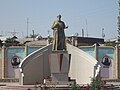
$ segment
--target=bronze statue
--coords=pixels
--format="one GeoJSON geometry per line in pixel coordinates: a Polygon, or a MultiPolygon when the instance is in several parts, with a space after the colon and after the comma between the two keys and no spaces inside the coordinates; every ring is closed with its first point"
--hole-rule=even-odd
{"type": "Polygon", "coordinates": [[[61,15],[58,15],[57,18],[57,20],[53,22],[52,28],[53,30],[53,50],[66,50],[66,46],[65,37],[64,29],[68,28],[68,25],[67,28],[62,20],[61,22],[61,15]]]}

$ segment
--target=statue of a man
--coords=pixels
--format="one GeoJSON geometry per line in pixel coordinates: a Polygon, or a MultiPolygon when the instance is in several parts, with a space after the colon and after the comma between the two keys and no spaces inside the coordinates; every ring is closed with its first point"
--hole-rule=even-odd
{"type": "Polygon", "coordinates": [[[68,28],[68,25],[67,28],[62,20],[61,22],[61,15],[58,15],[57,18],[57,20],[53,22],[52,28],[53,30],[53,50],[66,50],[66,46],[65,37],[64,29],[68,28]]]}

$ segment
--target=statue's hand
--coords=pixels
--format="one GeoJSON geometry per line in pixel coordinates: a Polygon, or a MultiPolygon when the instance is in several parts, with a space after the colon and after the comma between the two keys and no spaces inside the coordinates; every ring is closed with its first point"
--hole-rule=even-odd
{"type": "Polygon", "coordinates": [[[66,26],[66,30],[68,27],[69,26],[66,26]]]}

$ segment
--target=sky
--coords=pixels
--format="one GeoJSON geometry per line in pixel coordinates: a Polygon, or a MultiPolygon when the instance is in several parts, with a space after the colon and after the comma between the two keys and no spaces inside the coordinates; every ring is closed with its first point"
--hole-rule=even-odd
{"type": "Polygon", "coordinates": [[[66,30],[65,31],[66,36],[76,35],[74,34],[77,33],[80,35],[78,36],[82,36],[82,28],[84,31],[84,35],[85,37],[89,37],[102,38],[102,30],[104,27],[105,39],[117,38],[116,37],[118,36],[117,31],[117,27],[118,7],[118,0],[0,0],[0,35],[11,35],[11,32],[17,32],[16,35],[17,36],[21,38],[22,37],[26,37],[27,35],[27,18],[29,19],[28,22],[28,35],[32,34],[33,29],[36,35],[37,33],[43,37],[47,37],[48,35],[48,30],[49,32],[49,33],[52,37],[52,31],[51,26],[57,15],[61,14],[62,15],[62,19],[65,23],[65,24],[69,26],[70,27],[66,30]]]}

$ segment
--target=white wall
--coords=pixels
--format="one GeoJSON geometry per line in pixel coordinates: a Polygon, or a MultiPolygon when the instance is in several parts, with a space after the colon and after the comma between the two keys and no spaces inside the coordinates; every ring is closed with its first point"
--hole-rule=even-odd
{"type": "Polygon", "coordinates": [[[37,83],[43,83],[45,77],[46,79],[49,75],[50,77],[50,68],[48,58],[49,60],[49,54],[50,54],[52,50],[52,46],[51,45],[47,45],[49,46],[46,46],[34,52],[29,55],[21,62],[19,66],[21,70],[20,73],[20,84],[23,85],[33,85],[37,83]],[[22,76],[22,72],[24,76],[23,78],[22,76]]]}
{"type": "Polygon", "coordinates": [[[71,59],[70,68],[69,75],[72,79],[76,79],[77,84],[87,84],[91,82],[91,77],[93,77],[94,71],[94,67],[97,62],[97,60],[85,52],[76,47],[75,47],[71,45],[67,44],[67,49],[69,54],[71,54],[71,59]]]}
{"type": "MultiPolygon", "coordinates": [[[[24,77],[23,79],[21,74],[20,76],[21,76],[20,78],[21,84],[35,84],[36,82],[41,83],[43,83],[43,79],[49,75],[50,75],[50,68],[48,60],[49,58],[49,54],[51,54],[52,50],[52,45],[48,45],[50,46],[43,47],[43,48],[36,51],[25,58],[22,62],[19,67],[21,68],[24,75],[24,77]]],[[[76,79],[77,84],[85,84],[90,83],[91,79],[90,77],[93,77],[94,69],[94,67],[97,62],[98,61],[91,56],[85,52],[76,47],[75,47],[71,45],[67,44],[67,49],[69,54],[71,54],[71,61],[70,66],[69,75],[72,79],[76,79]]]]}

